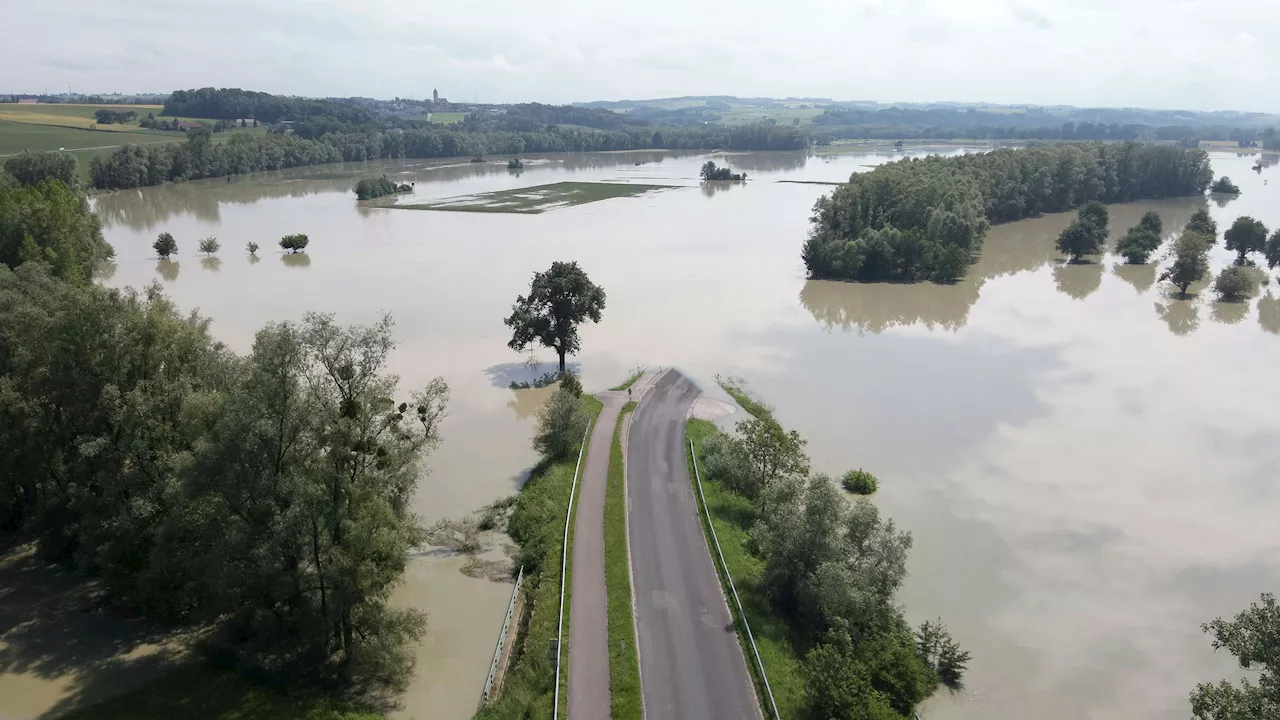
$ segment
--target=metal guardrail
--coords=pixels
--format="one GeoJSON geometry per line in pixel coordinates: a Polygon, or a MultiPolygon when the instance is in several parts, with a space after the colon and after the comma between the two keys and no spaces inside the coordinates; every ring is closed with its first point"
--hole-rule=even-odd
{"type": "Polygon", "coordinates": [[[522,586],[523,576],[523,566],[521,566],[519,572],[498,640],[494,655],[484,687],[480,703],[480,708],[485,707],[489,701],[495,676],[499,665],[509,629],[512,621],[518,597],[522,586]]]}
{"type": "Polygon", "coordinates": [[[780,715],[762,662],[746,615],[739,598],[727,565],[725,562],[705,498],[700,477],[695,448],[692,439],[689,439],[689,446],[702,506],[720,562],[743,624],[765,687],[775,719],[780,720],[780,715]]]}
{"type": "Polygon", "coordinates": [[[556,645],[556,670],[552,720],[558,719],[558,713],[561,667],[561,661],[563,654],[562,634],[563,628],[564,603],[568,545],[567,540],[570,524],[573,513],[574,501],[578,479],[580,473],[582,457],[594,422],[594,417],[588,424],[580,449],[566,514],[564,537],[562,544],[562,563],[559,614],[556,645]]]}

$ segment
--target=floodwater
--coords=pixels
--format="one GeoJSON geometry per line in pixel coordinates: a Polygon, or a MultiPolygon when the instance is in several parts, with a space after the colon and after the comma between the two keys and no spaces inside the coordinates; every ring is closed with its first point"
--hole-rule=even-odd
{"type": "MultiPolygon", "coordinates": [[[[1070,218],[1061,214],[994,228],[970,277],[952,286],[836,283],[806,280],[799,255],[812,203],[831,187],[779,181],[831,182],[902,155],[890,151],[835,154],[745,153],[713,156],[750,175],[750,182],[698,188],[697,173],[706,156],[646,152],[533,158],[519,175],[495,163],[398,162],[317,168],[116,193],[95,201],[117,254],[111,285],[161,283],[177,303],[213,317],[215,333],[240,352],[248,351],[255,330],[270,320],[298,320],[306,310],[334,312],[343,323],[369,322],[388,310],[397,320],[393,366],[406,390],[440,374],[454,390],[443,445],[430,459],[415,508],[426,518],[459,517],[516,490],[536,457],[528,445],[538,397],[505,389],[510,380],[531,378],[526,356],[510,351],[503,318],[534,272],[557,260],[577,260],[609,296],[602,323],[584,328],[577,362],[587,388],[612,386],[638,365],[679,366],[713,393],[716,373],[742,376],[808,439],[816,467],[832,473],[862,466],[882,478],[877,503],[916,539],[903,601],[913,620],[942,616],[973,657],[965,693],[935,697],[920,713],[927,720],[1185,717],[1194,684],[1234,674],[1231,659],[1213,654],[1198,624],[1238,610],[1280,584],[1280,497],[1273,482],[1280,457],[1280,385],[1272,380],[1280,351],[1280,289],[1269,287],[1245,305],[1215,304],[1203,288],[1191,301],[1170,297],[1152,267],[1118,267],[1112,257],[1090,265],[1063,265],[1052,242],[1070,218]],[[415,184],[414,201],[563,181],[615,180],[686,187],[526,216],[359,208],[350,190],[356,178],[381,173],[415,184]],[[158,264],[149,245],[160,231],[174,233],[182,254],[158,264]],[[276,239],[297,231],[311,236],[305,255],[281,255],[276,239]],[[216,235],[224,247],[214,263],[193,252],[198,238],[216,235]],[[250,240],[264,247],[255,263],[240,249],[250,240]]],[[[476,707],[511,585],[464,577],[457,556],[428,551],[416,557],[394,602],[427,610],[430,627],[401,717],[463,719],[476,707]]],[[[1274,168],[1251,172],[1255,158],[1218,152],[1213,169],[1242,185],[1242,197],[1209,209],[1223,230],[1241,213],[1280,226],[1280,184],[1274,168]]],[[[1205,201],[1188,199],[1112,207],[1113,238],[1154,208],[1171,234],[1205,201]]],[[[1219,245],[1212,257],[1215,272],[1232,257],[1219,245]]]]}

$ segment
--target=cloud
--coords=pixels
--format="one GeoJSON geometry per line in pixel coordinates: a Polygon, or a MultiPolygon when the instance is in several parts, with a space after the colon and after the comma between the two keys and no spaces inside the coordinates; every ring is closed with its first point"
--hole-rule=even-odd
{"type": "Polygon", "coordinates": [[[1234,38],[1238,43],[1249,46],[1254,45],[1256,41],[1254,35],[1243,31],[1236,34],[1234,38]]]}
{"type": "Polygon", "coordinates": [[[1013,16],[1018,20],[1038,30],[1044,31],[1052,29],[1054,24],[1052,20],[1039,11],[1033,8],[1022,6],[1015,6],[1010,9],[1013,16]]]}

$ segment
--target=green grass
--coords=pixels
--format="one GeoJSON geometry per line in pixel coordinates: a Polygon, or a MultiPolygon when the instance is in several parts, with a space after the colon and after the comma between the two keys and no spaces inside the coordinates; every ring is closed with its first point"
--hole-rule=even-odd
{"type": "Polygon", "coordinates": [[[716,376],[716,380],[720,387],[734,399],[748,413],[759,419],[772,418],[772,409],[767,406],[753,393],[746,388],[745,383],[741,378],[716,376]]]}
{"type": "Polygon", "coordinates": [[[536,214],[551,209],[589,203],[613,198],[634,196],[653,191],[667,189],[674,186],[592,182],[561,182],[531,187],[509,189],[458,197],[418,204],[398,204],[386,206],[399,209],[530,214],[536,214]]]}
{"type": "Polygon", "coordinates": [[[149,684],[128,693],[64,716],[65,720],[241,720],[381,720],[381,714],[345,701],[306,695],[289,695],[277,690],[250,683],[232,673],[196,664],[177,669],[149,684]]]}
{"type": "MultiPolygon", "coordinates": [[[[747,640],[742,618],[725,577],[726,572],[731,576],[747,617],[781,717],[794,718],[803,716],[805,688],[801,672],[802,654],[785,618],[772,608],[761,584],[765,561],[749,552],[749,529],[760,515],[758,505],[704,477],[702,483],[705,505],[699,492],[692,459],[686,446],[695,498],[703,512],[709,512],[723,555],[723,564],[715,549],[705,515],[700,512],[704,532],[731,611],[739,628],[738,636],[754,680],[765,717],[771,717],[772,713],[752,650],[747,640]]],[[[688,421],[686,431],[698,454],[699,470],[702,462],[701,446],[705,440],[719,431],[712,422],[693,419],[688,421]]]]}
{"type": "Polygon", "coordinates": [[[467,113],[463,112],[432,112],[430,119],[432,123],[447,124],[451,124],[460,122],[466,117],[467,113]]]}
{"type": "Polygon", "coordinates": [[[604,510],[604,554],[608,603],[607,616],[612,720],[641,720],[642,705],[637,646],[632,608],[632,592],[628,549],[626,499],[622,442],[623,419],[636,407],[636,402],[628,402],[622,409],[613,433],[604,510]]]}
{"type": "Polygon", "coordinates": [[[768,119],[774,120],[780,125],[791,125],[796,118],[800,119],[800,125],[811,125],[814,117],[823,114],[826,108],[765,108],[745,106],[733,106],[729,110],[717,111],[721,116],[720,122],[726,124],[747,124],[759,122],[768,119]]]}
{"type": "Polygon", "coordinates": [[[645,372],[645,368],[637,368],[624,382],[617,386],[610,388],[611,391],[621,391],[626,390],[632,386],[643,374],[645,372]]]}
{"type": "MultiPolygon", "coordinates": [[[[497,699],[477,714],[477,718],[509,720],[530,719],[544,720],[552,716],[555,675],[555,665],[549,653],[550,642],[556,638],[559,615],[559,600],[565,517],[564,510],[569,500],[579,457],[575,455],[558,462],[539,464],[520,492],[509,528],[523,528],[513,533],[520,536],[522,556],[532,548],[536,548],[536,558],[526,558],[526,586],[528,599],[518,625],[518,633],[504,682],[497,699]],[[538,565],[531,570],[527,563],[535,560],[538,565]]],[[[565,577],[566,629],[561,650],[562,664],[568,656],[568,610],[571,600],[570,594],[572,567],[570,562],[565,577]]],[[[604,406],[591,395],[583,395],[583,407],[594,420],[604,406]]],[[[566,698],[567,672],[562,672],[561,697],[566,698]]],[[[586,465],[585,449],[581,461],[586,465]]]]}

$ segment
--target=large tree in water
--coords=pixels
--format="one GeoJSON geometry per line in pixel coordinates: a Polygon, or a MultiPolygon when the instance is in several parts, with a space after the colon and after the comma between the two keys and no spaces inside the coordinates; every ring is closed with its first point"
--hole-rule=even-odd
{"type": "Polygon", "coordinates": [[[518,296],[511,315],[503,322],[514,331],[508,346],[521,352],[536,342],[557,352],[559,359],[559,371],[563,374],[566,369],[566,356],[577,352],[580,347],[578,325],[587,320],[599,323],[606,298],[605,291],[591,282],[585,272],[574,262],[553,262],[549,270],[534,274],[528,296],[518,296]]]}

